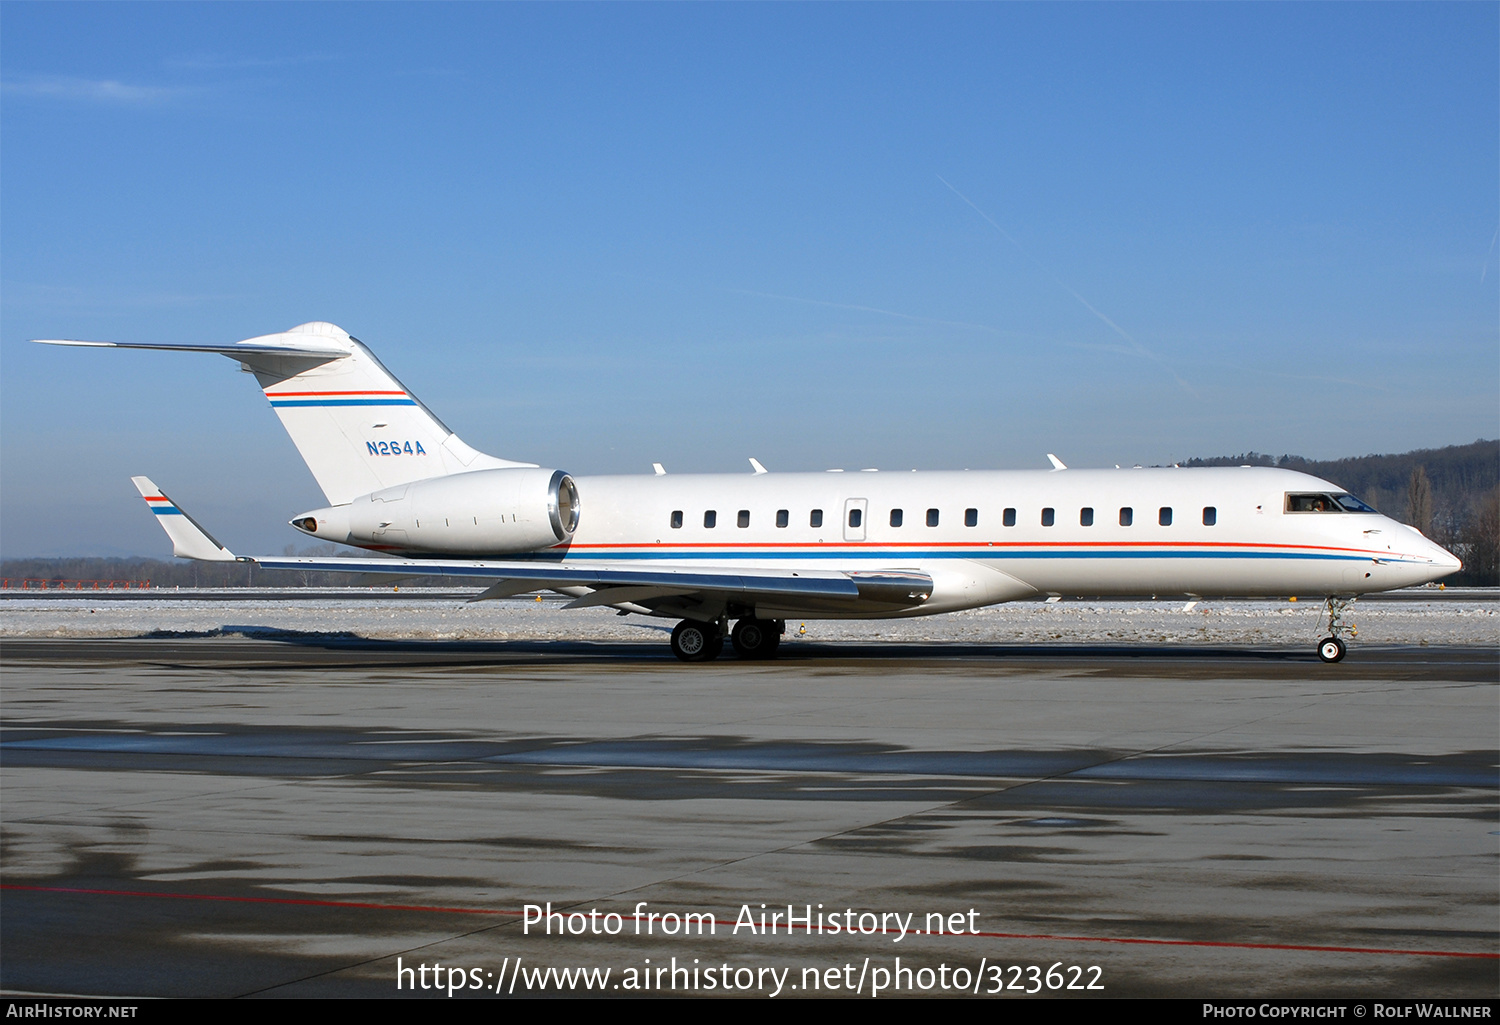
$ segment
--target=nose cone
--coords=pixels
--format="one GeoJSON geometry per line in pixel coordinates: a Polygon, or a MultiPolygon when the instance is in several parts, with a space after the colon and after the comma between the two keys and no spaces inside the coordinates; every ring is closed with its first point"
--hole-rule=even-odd
{"type": "Polygon", "coordinates": [[[1462,569],[1462,561],[1450,552],[1437,545],[1432,545],[1434,569],[1437,574],[1433,579],[1449,575],[1462,569]]]}
{"type": "Polygon", "coordinates": [[[1456,572],[1462,568],[1462,561],[1452,553],[1426,538],[1415,530],[1411,528],[1410,535],[1413,540],[1404,559],[1419,578],[1413,583],[1427,583],[1439,580],[1456,572]]]}

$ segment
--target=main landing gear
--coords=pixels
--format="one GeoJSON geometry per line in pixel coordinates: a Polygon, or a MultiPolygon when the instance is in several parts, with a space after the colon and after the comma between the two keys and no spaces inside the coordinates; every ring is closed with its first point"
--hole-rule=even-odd
{"type": "MultiPolygon", "coordinates": [[[[675,627],[671,636],[671,650],[681,660],[691,662],[711,661],[721,654],[724,643],[724,622],[705,623],[692,620],[684,620],[675,627]]],[[[745,618],[737,622],[730,636],[731,643],[737,655],[745,659],[764,659],[773,657],[780,644],[784,625],[783,620],[764,620],[745,618]]]]}
{"type": "Polygon", "coordinates": [[[746,618],[739,621],[734,628],[731,637],[731,642],[738,656],[747,659],[767,659],[773,657],[779,647],[784,629],[784,620],[762,620],[746,618]]]}
{"type": "Polygon", "coordinates": [[[705,623],[685,619],[675,627],[671,636],[671,649],[679,659],[689,662],[710,661],[718,657],[722,650],[724,641],[721,624],[717,622],[705,623]]]}
{"type": "Polygon", "coordinates": [[[1347,630],[1351,636],[1357,636],[1357,628],[1351,621],[1346,626],[1344,618],[1353,602],[1353,598],[1346,599],[1330,596],[1327,600],[1326,609],[1328,621],[1329,636],[1320,641],[1317,647],[1318,657],[1326,663],[1336,663],[1346,655],[1346,645],[1341,636],[1347,630]]]}

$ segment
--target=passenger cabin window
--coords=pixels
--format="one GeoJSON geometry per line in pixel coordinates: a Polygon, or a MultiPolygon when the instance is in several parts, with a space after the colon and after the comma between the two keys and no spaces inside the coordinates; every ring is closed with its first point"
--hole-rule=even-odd
{"type": "Polygon", "coordinates": [[[903,510],[899,509],[891,509],[889,522],[891,527],[901,527],[903,520],[903,510]]]}
{"type": "Polygon", "coordinates": [[[966,527],[973,527],[977,526],[978,518],[978,510],[975,508],[969,508],[965,510],[964,522],[966,527]]]}
{"type": "Polygon", "coordinates": [[[929,527],[935,527],[939,525],[939,509],[931,508],[926,511],[926,525],[929,527]]]}
{"type": "Polygon", "coordinates": [[[683,511],[676,510],[671,512],[670,526],[674,529],[680,529],[683,524],[683,511]]]}
{"type": "Polygon", "coordinates": [[[1216,523],[1216,507],[1203,507],[1202,520],[1204,526],[1214,526],[1216,523]]]}
{"type": "Polygon", "coordinates": [[[712,510],[704,512],[704,528],[714,528],[716,525],[716,511],[712,510]]]}
{"type": "Polygon", "coordinates": [[[1085,507],[1080,510],[1080,524],[1083,526],[1092,526],[1094,522],[1094,509],[1089,507],[1085,507]]]}
{"type": "Polygon", "coordinates": [[[1133,522],[1133,509],[1130,507],[1122,507],[1119,511],[1119,526],[1130,527],[1133,522]]]}
{"type": "Polygon", "coordinates": [[[1161,507],[1159,510],[1159,524],[1164,527],[1172,525],[1172,509],[1169,507],[1161,507]]]}
{"type": "Polygon", "coordinates": [[[851,528],[857,528],[861,526],[862,522],[862,510],[855,508],[850,508],[848,516],[848,526],[851,528]]]}
{"type": "Polygon", "coordinates": [[[737,516],[737,526],[741,528],[748,528],[750,521],[750,514],[749,510],[739,510],[737,516]]]}
{"type": "Polygon", "coordinates": [[[1041,510],[1041,524],[1046,527],[1054,526],[1055,516],[1054,508],[1048,507],[1041,510]]]}
{"type": "Polygon", "coordinates": [[[1004,526],[1009,527],[1014,527],[1016,522],[1016,508],[1006,508],[1003,510],[1002,521],[1004,526]]]}
{"type": "Polygon", "coordinates": [[[809,521],[811,527],[818,528],[823,525],[823,510],[819,509],[815,509],[811,511],[809,521]]]}
{"type": "Polygon", "coordinates": [[[789,511],[785,509],[777,510],[775,522],[776,527],[781,528],[786,528],[789,524],[789,511]]]}
{"type": "Polygon", "coordinates": [[[1287,512],[1343,512],[1374,513],[1375,510],[1352,495],[1345,493],[1312,494],[1287,493],[1285,508],[1287,512]]]}

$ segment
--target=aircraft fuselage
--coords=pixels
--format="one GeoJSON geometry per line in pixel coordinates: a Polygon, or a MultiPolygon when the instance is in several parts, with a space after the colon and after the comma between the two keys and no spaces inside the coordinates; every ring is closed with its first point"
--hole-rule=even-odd
{"type": "MultiPolygon", "coordinates": [[[[1372,511],[1345,511],[1334,501],[1343,489],[1309,475],[1272,468],[1171,468],[1056,471],[850,472],[576,477],[578,520],[570,541],[519,552],[501,542],[531,521],[533,538],[545,524],[540,497],[483,507],[495,479],[530,474],[543,481],[550,471],[490,470],[441,478],[449,496],[445,505],[419,502],[420,487],[391,489],[378,507],[383,529],[361,536],[329,521],[330,508],[306,513],[329,525],[315,536],[410,557],[454,558],[505,555],[513,560],[659,567],[734,566],[781,570],[796,568],[853,571],[915,570],[933,577],[933,595],[915,609],[860,609],[860,615],[919,615],[980,606],[1035,594],[1354,595],[1426,582],[1456,570],[1458,561],[1415,530],[1372,511]],[[1290,496],[1309,496],[1301,505],[1325,504],[1327,509],[1296,511],[1290,496]]],[[[756,606],[756,615],[817,617],[824,612],[813,605],[756,606]]],[[[844,603],[834,614],[844,618],[854,610],[844,603]]]]}

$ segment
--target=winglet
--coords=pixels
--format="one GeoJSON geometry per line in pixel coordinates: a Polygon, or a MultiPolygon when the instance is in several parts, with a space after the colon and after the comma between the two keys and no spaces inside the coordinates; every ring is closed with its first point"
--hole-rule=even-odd
{"type": "Polygon", "coordinates": [[[131,479],[172,542],[175,556],[204,561],[236,561],[236,556],[212,537],[201,526],[169,499],[159,487],[147,477],[138,476],[131,479]]]}
{"type": "Polygon", "coordinates": [[[755,458],[750,456],[749,461],[755,475],[760,475],[765,474],[769,471],[755,458]]]}
{"type": "Polygon", "coordinates": [[[1067,469],[1066,465],[1053,454],[1048,452],[1047,457],[1052,465],[1054,470],[1063,470],[1067,469]]]}

